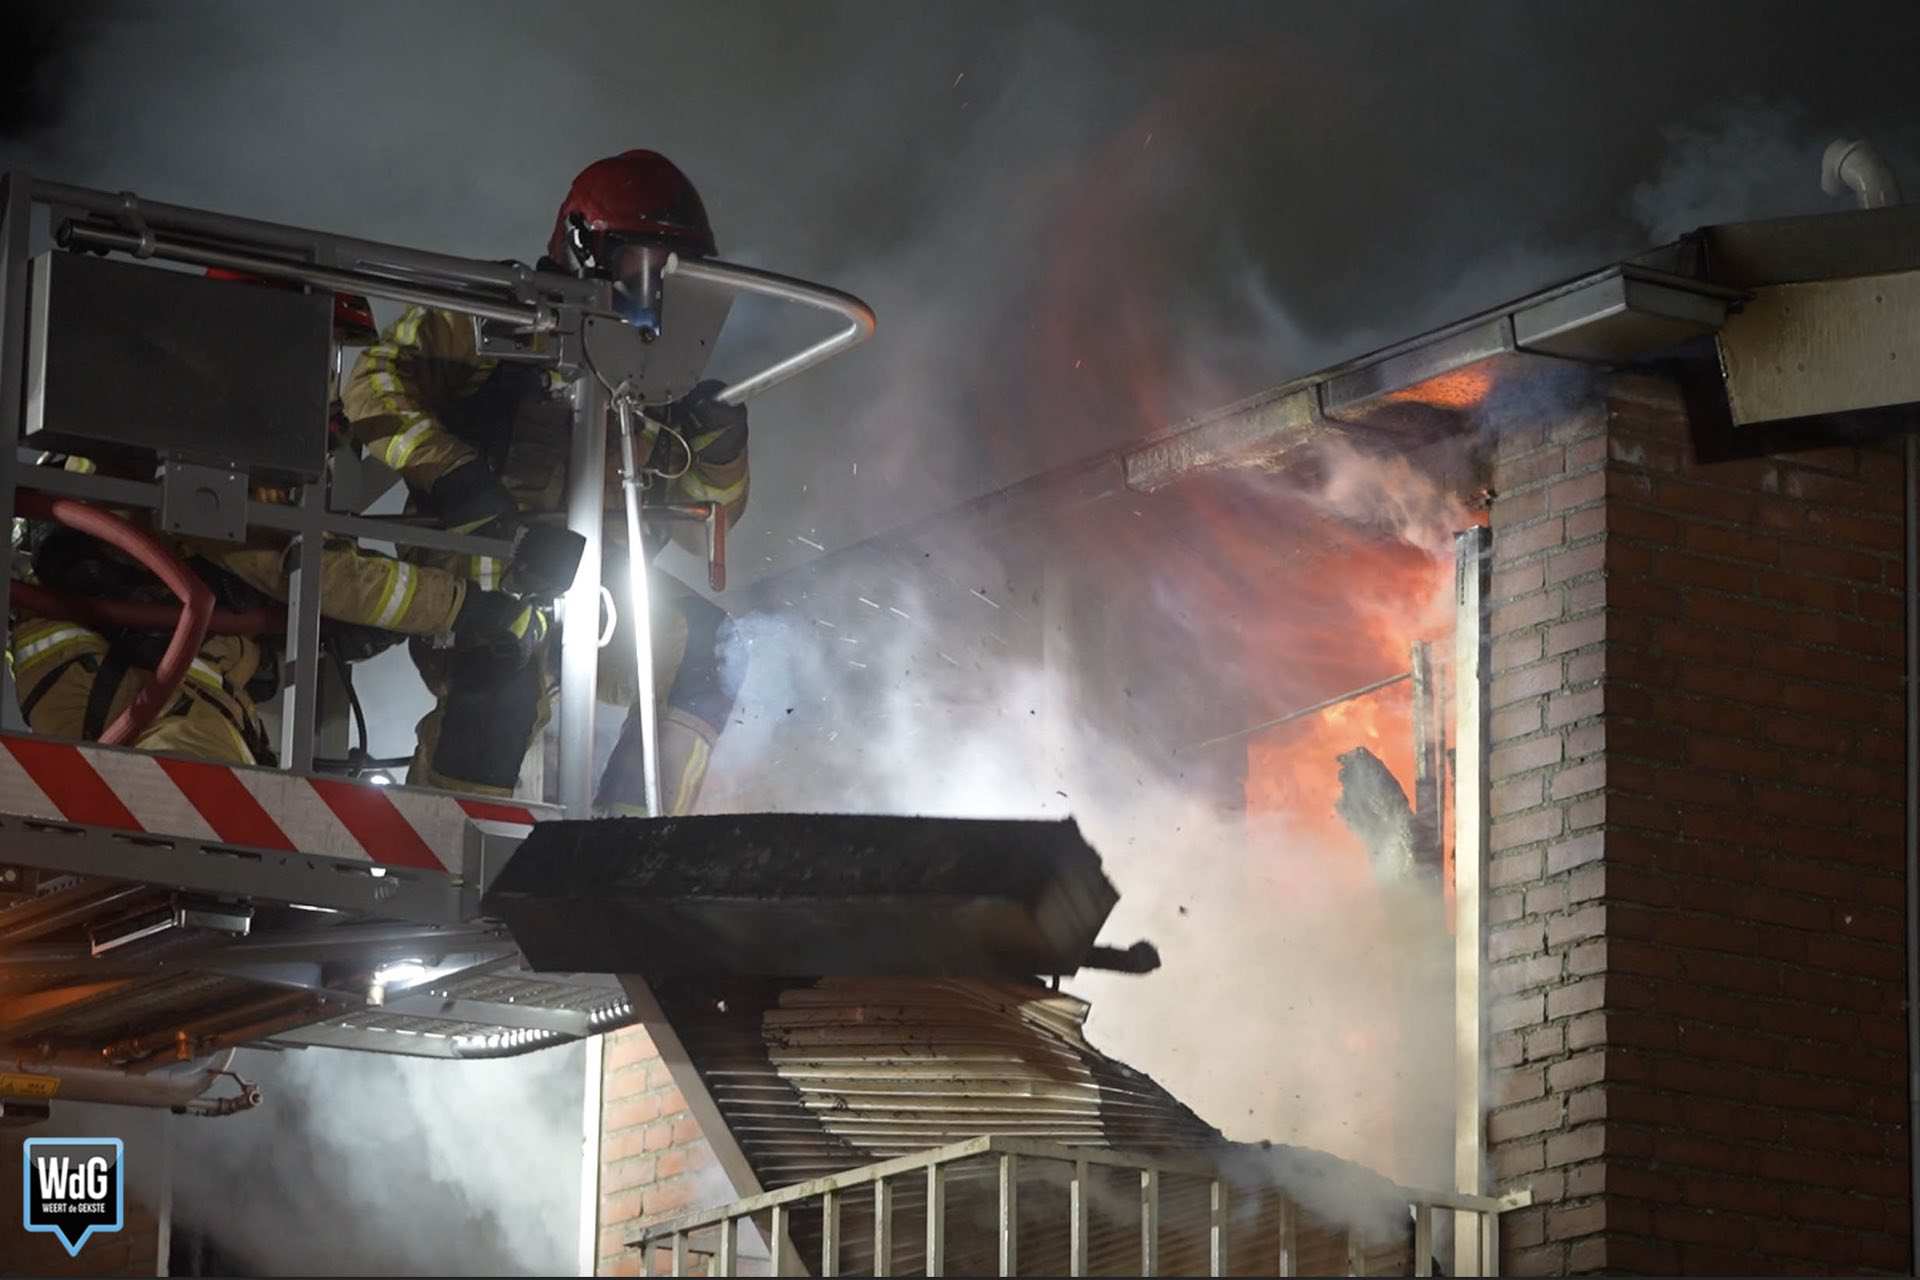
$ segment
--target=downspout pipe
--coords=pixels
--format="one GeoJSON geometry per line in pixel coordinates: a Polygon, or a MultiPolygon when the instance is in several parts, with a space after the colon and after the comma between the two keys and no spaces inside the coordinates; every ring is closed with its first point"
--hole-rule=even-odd
{"type": "MultiPolygon", "coordinates": [[[[1920,1274],[1920,1011],[1915,1004],[1920,995],[1920,422],[1915,422],[1904,437],[1905,728],[1905,977],[1909,1158],[1910,1274],[1920,1274]]],[[[1876,208],[1902,203],[1896,178],[1876,150],[1864,140],[1837,139],[1827,147],[1823,157],[1821,187],[1831,196],[1851,189],[1860,208],[1876,208]]]]}
{"type": "Polygon", "coordinates": [[[1912,1231],[1911,1274],[1920,1274],[1920,1010],[1916,1010],[1916,998],[1920,996],[1920,423],[1915,423],[1904,438],[1904,543],[1906,740],[1905,747],[1905,1002],[1907,1035],[1910,1223],[1912,1231]]]}
{"type": "Polygon", "coordinates": [[[1901,197],[1898,184],[1891,170],[1870,142],[1863,140],[1837,139],[1828,146],[1823,156],[1821,183],[1823,189],[1829,196],[1837,196],[1851,190],[1861,208],[1877,208],[1900,204],[1901,197]]]}

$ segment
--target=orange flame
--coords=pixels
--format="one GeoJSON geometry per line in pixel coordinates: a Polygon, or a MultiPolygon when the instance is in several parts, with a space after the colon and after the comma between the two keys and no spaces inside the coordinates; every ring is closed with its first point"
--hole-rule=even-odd
{"type": "Polygon", "coordinates": [[[1464,410],[1477,407],[1484,401],[1493,386],[1494,374],[1487,362],[1481,362],[1437,375],[1422,382],[1387,394],[1384,398],[1391,402],[1419,404],[1442,409],[1464,410]]]}

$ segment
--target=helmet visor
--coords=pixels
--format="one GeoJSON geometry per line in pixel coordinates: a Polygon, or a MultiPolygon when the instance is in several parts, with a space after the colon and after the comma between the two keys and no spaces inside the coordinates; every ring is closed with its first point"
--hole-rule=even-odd
{"type": "Polygon", "coordinates": [[[625,321],[647,335],[658,335],[661,324],[663,270],[672,251],[658,242],[623,241],[611,236],[607,251],[608,276],[612,281],[614,306],[625,321]]]}

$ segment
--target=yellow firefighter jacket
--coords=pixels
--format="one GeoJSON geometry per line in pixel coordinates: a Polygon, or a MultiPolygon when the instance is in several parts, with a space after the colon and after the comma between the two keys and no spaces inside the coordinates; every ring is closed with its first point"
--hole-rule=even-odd
{"type": "MultiPolygon", "coordinates": [[[[563,511],[572,408],[544,371],[480,357],[472,321],[450,312],[415,308],[409,310],[358,360],[343,397],[353,437],[372,456],[401,475],[414,495],[430,494],[438,482],[464,465],[486,458],[520,510],[539,514],[563,511]],[[514,375],[539,377],[539,391],[505,395],[482,408],[514,375]]],[[[665,486],[666,501],[722,502],[732,525],[745,510],[749,488],[748,460],[745,452],[722,466],[698,462],[665,486]]],[[[606,539],[614,544],[624,540],[623,503],[617,472],[618,445],[608,451],[606,539]]],[[[485,587],[497,586],[498,565],[477,557],[467,574],[485,587]]],[[[639,448],[643,459],[651,448],[657,428],[649,422],[639,448]]],[[[687,442],[697,454],[707,441],[697,437],[687,442]]]]}

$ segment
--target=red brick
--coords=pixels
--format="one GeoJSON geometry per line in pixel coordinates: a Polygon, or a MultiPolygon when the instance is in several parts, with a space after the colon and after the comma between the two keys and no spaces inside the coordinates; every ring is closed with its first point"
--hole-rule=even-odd
{"type": "Polygon", "coordinates": [[[1490,621],[1490,634],[1496,637],[1561,617],[1564,611],[1564,593],[1556,589],[1522,597],[1492,609],[1490,621]]]}
{"type": "Polygon", "coordinates": [[[1743,741],[1695,733],[1687,739],[1687,755],[1691,763],[1700,767],[1759,777],[1776,777],[1782,774],[1782,761],[1778,753],[1743,741]]]}
{"type": "Polygon", "coordinates": [[[1501,566],[1562,545],[1564,538],[1564,521],[1557,516],[1532,525],[1505,530],[1493,539],[1493,563],[1501,566]]]}
{"type": "Polygon", "coordinates": [[[1492,1001],[1489,1012],[1489,1029],[1495,1032],[1512,1030],[1538,1023],[1543,1020],[1545,998],[1537,993],[1500,999],[1492,1001]]]}
{"type": "Polygon", "coordinates": [[[1873,555],[1844,548],[1787,541],[1781,545],[1780,566],[1786,570],[1874,584],[1882,582],[1881,561],[1873,555]]]}
{"type": "Polygon", "coordinates": [[[1545,867],[1547,875],[1555,875],[1600,860],[1605,853],[1602,833],[1596,831],[1589,832],[1555,842],[1547,850],[1545,867]]]}
{"type": "Polygon", "coordinates": [[[1492,1169],[1496,1180],[1504,1181],[1537,1171],[1544,1167],[1544,1141],[1502,1143],[1491,1155],[1492,1169]]]}
{"type": "Polygon", "coordinates": [[[623,1223],[639,1219],[643,1216],[644,1205],[643,1192],[639,1190],[623,1190],[601,1195],[599,1221],[604,1225],[623,1223]]]}
{"type": "Polygon", "coordinates": [[[604,1109],[603,1131],[611,1134],[623,1129],[646,1124],[661,1115],[661,1093],[651,1093],[607,1103],[604,1109]]]}
{"type": "MultiPolygon", "coordinates": [[[[1522,815],[1496,820],[1491,824],[1488,845],[1490,850],[1497,853],[1551,838],[1562,831],[1562,814],[1558,809],[1547,808],[1530,811],[1522,815]]],[[[1500,880],[1499,884],[1511,884],[1513,880],[1500,880]]]]}
{"type": "Polygon", "coordinates": [[[715,1159],[710,1143],[703,1142],[672,1148],[661,1153],[657,1159],[658,1174],[662,1178],[675,1176],[691,1170],[697,1170],[711,1165],[715,1159]]]}
{"type": "Polygon", "coordinates": [[[1534,1028],[1525,1032],[1522,1038],[1522,1051],[1525,1061],[1539,1061],[1558,1056],[1566,1050],[1568,1043],[1566,1024],[1556,1024],[1534,1028]]]}
{"type": "Polygon", "coordinates": [[[1503,1235],[1502,1266],[1504,1273],[1517,1276],[1555,1276],[1566,1272],[1566,1246],[1557,1243],[1525,1248],[1507,1246],[1503,1235]]]}
{"type": "MultiPolygon", "coordinates": [[[[1756,504],[1756,495],[1744,493],[1663,477],[1655,489],[1657,502],[1663,509],[1684,516],[1702,516],[1731,524],[1744,525],[1752,522],[1756,504]]],[[[1622,483],[1621,489],[1625,496],[1638,497],[1645,491],[1630,484],[1622,483]]],[[[1619,476],[1620,481],[1630,481],[1633,477],[1619,476]]]]}
{"type": "Polygon", "coordinates": [[[1536,916],[1542,916],[1565,910],[1569,901],[1566,882],[1558,882],[1526,888],[1526,914],[1536,916]]]}
{"type": "Polygon", "coordinates": [[[658,1052],[643,1028],[634,1027],[621,1030],[608,1036],[603,1059],[604,1067],[609,1072],[646,1063],[658,1059],[658,1052]]]}
{"type": "Polygon", "coordinates": [[[1559,954],[1530,956],[1491,966],[1488,974],[1489,990],[1502,994],[1539,988],[1559,981],[1563,974],[1564,960],[1559,954]]]}
{"type": "Polygon", "coordinates": [[[1496,512],[1500,506],[1518,496],[1515,491],[1550,477],[1557,477],[1565,473],[1565,452],[1561,447],[1549,447],[1520,456],[1499,456],[1502,449],[1524,444],[1524,438],[1510,432],[1502,434],[1507,438],[1496,441],[1495,483],[1498,493],[1493,505],[1496,512]]]}
{"type": "Polygon", "coordinates": [[[671,1213],[693,1207],[695,1187],[692,1180],[685,1177],[671,1181],[658,1183],[644,1191],[645,1211],[648,1217],[671,1213]]]}
{"type": "Polygon", "coordinates": [[[1568,954],[1567,972],[1571,976],[1585,976],[1603,972],[1609,968],[1609,942],[1605,939],[1596,939],[1577,945],[1568,954]]]}
{"type": "Polygon", "coordinates": [[[698,1124],[690,1115],[675,1121],[672,1130],[672,1140],[675,1145],[683,1145],[699,1141],[702,1135],[698,1124]]]}
{"type": "Polygon", "coordinates": [[[1496,1073],[1494,1107],[1502,1107],[1541,1098],[1546,1092],[1545,1071],[1540,1066],[1496,1073]]]}
{"type": "Polygon", "coordinates": [[[1560,736],[1546,736],[1507,744],[1493,751],[1489,758],[1490,777],[1497,781],[1528,771],[1559,763],[1564,745],[1560,736]]]}
{"type": "Polygon", "coordinates": [[[1654,1229],[1661,1238],[1682,1243],[1696,1243],[1740,1247],[1749,1245],[1755,1240],[1753,1221],[1734,1215],[1670,1205],[1659,1205],[1654,1208],[1654,1229]]]}
{"type": "Polygon", "coordinates": [[[1602,642],[1606,636],[1606,620],[1604,615],[1594,614],[1586,617],[1554,625],[1548,628],[1545,639],[1544,652],[1548,657],[1602,642]]]}
{"type": "Polygon", "coordinates": [[[1513,738],[1538,731],[1542,725],[1542,703],[1536,702],[1522,703],[1503,708],[1490,716],[1489,730],[1493,743],[1500,743],[1513,738]]]}
{"type": "Polygon", "coordinates": [[[1670,545],[1678,539],[1680,526],[1673,517],[1650,507],[1632,502],[1612,501],[1606,506],[1609,555],[1610,562],[1615,553],[1627,550],[1626,546],[1617,544],[1616,537],[1638,539],[1650,544],[1670,545]]]}
{"type": "Polygon", "coordinates": [[[1523,902],[1523,889],[1511,888],[1504,891],[1492,891],[1487,899],[1486,921],[1489,926],[1504,924],[1520,919],[1525,913],[1523,902]]]}
{"type": "Polygon", "coordinates": [[[1488,936],[1488,961],[1495,962],[1544,951],[1545,937],[1544,925],[1535,919],[1490,930],[1488,936]]]}
{"type": "Polygon", "coordinates": [[[1549,948],[1558,948],[1566,944],[1605,934],[1609,908],[1598,903],[1580,908],[1571,915],[1553,917],[1548,922],[1547,938],[1549,948]]]}
{"type": "Polygon", "coordinates": [[[1562,682],[1562,663],[1556,659],[1531,666],[1497,674],[1491,684],[1490,706],[1497,707],[1526,698],[1538,696],[1559,688],[1562,682]]]}
{"type": "Polygon", "coordinates": [[[1543,488],[1521,493],[1501,493],[1490,509],[1490,523],[1497,535],[1513,526],[1525,524],[1545,516],[1548,510],[1547,490],[1543,488]]]}
{"type": "Polygon", "coordinates": [[[1500,1109],[1493,1112],[1488,1119],[1488,1141],[1499,1143],[1556,1129],[1562,1124],[1563,1106],[1559,1098],[1549,1098],[1517,1106],[1500,1109]]]}
{"type": "Polygon", "coordinates": [[[1565,756],[1569,759],[1575,759],[1604,750],[1606,743],[1605,724],[1596,722],[1571,728],[1563,735],[1565,756]]]}
{"type": "Polygon", "coordinates": [[[1549,697],[1546,714],[1546,723],[1551,728],[1556,728],[1584,719],[1600,715],[1603,708],[1603,690],[1597,686],[1590,689],[1556,693],[1549,697]]]}
{"type": "Polygon", "coordinates": [[[1756,579],[1754,569],[1750,566],[1676,552],[1655,554],[1653,568],[1655,580],[1684,587],[1702,587],[1725,592],[1751,592],[1756,579]]]}
{"type": "Polygon", "coordinates": [[[1530,774],[1496,784],[1489,789],[1489,810],[1493,817],[1501,817],[1542,804],[1544,795],[1543,778],[1540,774],[1530,774]]]}
{"type": "Polygon", "coordinates": [[[1545,561],[1533,561],[1527,563],[1506,567],[1492,574],[1489,581],[1489,601],[1497,603],[1538,590],[1544,585],[1545,561]]]}
{"type": "Polygon", "coordinates": [[[1543,655],[1545,636],[1537,630],[1515,632],[1501,637],[1492,646],[1493,670],[1507,670],[1541,660],[1543,655]]]}
{"type": "Polygon", "coordinates": [[[1546,1166],[1555,1167],[1599,1158],[1604,1151],[1605,1131],[1604,1126],[1588,1125],[1569,1132],[1549,1135],[1546,1145],[1546,1166]]]}
{"type": "Polygon", "coordinates": [[[602,1160],[608,1162],[613,1162],[636,1156],[648,1149],[645,1144],[649,1129],[637,1127],[623,1130],[617,1133],[602,1135],[602,1160]]]}
{"type": "Polygon", "coordinates": [[[609,1104],[619,1103],[646,1096],[649,1092],[646,1071],[636,1068],[606,1073],[603,1082],[603,1098],[609,1104]]]}
{"type": "Polygon", "coordinates": [[[649,1157],[625,1159],[606,1156],[604,1161],[600,1184],[602,1191],[616,1191],[650,1184],[655,1178],[655,1161],[649,1157]]]}
{"type": "Polygon", "coordinates": [[[1779,541],[1777,537],[1754,533],[1746,529],[1732,529],[1716,526],[1690,523],[1684,527],[1681,544],[1688,551],[1711,556],[1745,560],[1767,565],[1778,563],[1779,541]]]}
{"type": "Polygon", "coordinates": [[[1497,1068],[1517,1065],[1524,1059],[1523,1040],[1518,1032],[1507,1032],[1492,1036],[1489,1058],[1491,1065],[1497,1068]]]}
{"type": "Polygon", "coordinates": [[[1565,519],[1565,535],[1569,542],[1606,532],[1607,524],[1607,509],[1605,505],[1596,505],[1568,513],[1565,519]]]}
{"type": "Polygon", "coordinates": [[[1606,980],[1597,977],[1582,979],[1547,993],[1547,1015],[1550,1019],[1565,1017],[1594,1010],[1600,1007],[1606,1000],[1606,980]]]}
{"type": "Polygon", "coordinates": [[[1596,470],[1560,481],[1549,486],[1550,508],[1558,513],[1601,500],[1606,495],[1607,473],[1601,470],[1596,470]]]}

